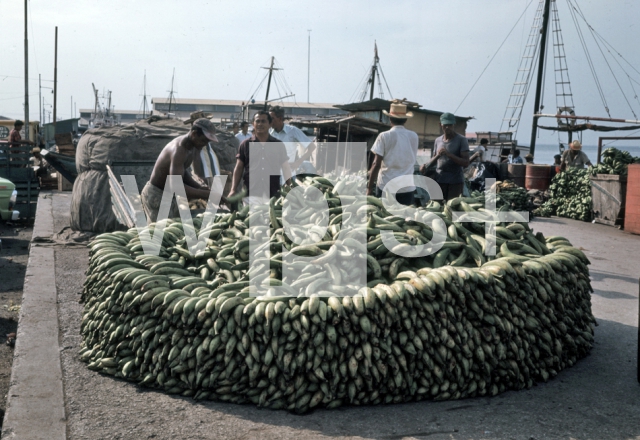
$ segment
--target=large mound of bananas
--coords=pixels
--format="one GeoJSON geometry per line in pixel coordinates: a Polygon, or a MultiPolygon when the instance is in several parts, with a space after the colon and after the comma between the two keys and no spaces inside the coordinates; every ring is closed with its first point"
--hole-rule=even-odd
{"type": "Polygon", "coordinates": [[[534,214],[547,217],[552,215],[585,221],[590,221],[592,217],[592,206],[591,183],[588,169],[568,168],[566,170],[555,175],[549,188],[550,194],[550,199],[533,212],[534,214]]]}
{"type": "Polygon", "coordinates": [[[613,147],[611,147],[604,150],[601,155],[601,163],[595,166],[590,168],[590,173],[593,175],[602,174],[625,175],[627,174],[628,165],[634,163],[640,163],[640,157],[634,157],[627,151],[619,150],[613,147]]]}
{"type": "MultiPolygon", "coordinates": [[[[546,381],[589,353],[593,339],[588,258],[563,238],[533,234],[526,222],[496,225],[497,256],[486,257],[485,222],[451,222],[454,210],[488,219],[493,217],[472,198],[458,198],[443,206],[433,202],[425,209],[418,209],[411,218],[391,215],[371,196],[358,210],[344,213],[342,205],[362,180],[342,181],[334,187],[321,177],[302,181],[303,199],[319,189],[330,210],[325,214],[314,208],[308,229],[315,242],[294,244],[288,236],[302,233],[294,228],[288,234],[281,226],[288,213],[288,202],[274,198],[265,209],[220,215],[206,229],[207,247],[194,255],[187,250],[184,233],[188,226],[168,220],[158,257],[144,255],[140,235],[134,230],[99,235],[90,245],[91,258],[82,298],[85,302],[80,357],[92,369],[173,394],[304,412],[315,408],[482,396],[531,387],[537,381],[546,381]],[[379,233],[391,230],[401,246],[425,243],[437,232],[446,235],[445,244],[435,255],[420,258],[400,257],[386,248],[379,233]],[[257,267],[267,268],[268,277],[261,281],[268,286],[283,286],[292,296],[251,296],[249,277],[257,267]],[[314,257],[315,261],[299,269],[296,276],[280,276],[284,258],[288,251],[314,257]],[[339,234],[349,216],[363,218],[366,228],[354,227],[369,238],[361,247],[339,234]],[[356,289],[345,281],[358,270],[349,263],[356,254],[366,257],[368,287],[356,289]],[[267,239],[268,246],[258,250],[260,261],[249,267],[249,246],[252,240],[267,239]],[[262,215],[269,217],[270,225],[248,228],[262,215]],[[330,223],[325,235],[318,227],[324,217],[330,223]]],[[[194,219],[195,231],[202,230],[202,216],[194,219]]]]}

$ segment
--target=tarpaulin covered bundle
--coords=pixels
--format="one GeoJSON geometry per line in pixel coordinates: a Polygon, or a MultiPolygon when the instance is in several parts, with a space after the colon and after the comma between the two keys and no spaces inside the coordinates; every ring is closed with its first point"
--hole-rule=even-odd
{"type": "Polygon", "coordinates": [[[76,164],[78,176],[74,183],[71,206],[71,225],[74,230],[101,232],[111,231],[121,228],[113,212],[106,165],[111,161],[155,161],[163,148],[174,138],[188,132],[190,126],[185,126],[182,121],[151,118],[131,125],[92,129],[86,132],[79,141],[76,151],[76,164]]]}
{"type": "MultiPolygon", "coordinates": [[[[74,184],[71,207],[71,225],[74,230],[90,231],[100,233],[121,228],[113,212],[106,165],[111,161],[117,162],[132,161],[155,161],[164,147],[174,138],[187,133],[191,127],[178,120],[153,117],[130,125],[93,129],[86,132],[81,138],[76,151],[76,164],[78,176],[74,184]]],[[[235,163],[236,146],[232,134],[218,133],[219,143],[212,145],[218,157],[223,171],[232,171],[235,163]]]]}

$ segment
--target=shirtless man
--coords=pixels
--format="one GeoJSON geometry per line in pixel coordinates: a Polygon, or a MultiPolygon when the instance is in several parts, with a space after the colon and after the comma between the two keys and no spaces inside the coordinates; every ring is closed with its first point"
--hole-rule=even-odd
{"type": "MultiPolygon", "coordinates": [[[[156,222],[167,176],[172,175],[182,176],[188,200],[197,199],[209,200],[210,189],[200,185],[195,181],[187,170],[192,162],[194,154],[198,154],[210,141],[217,142],[218,140],[215,134],[215,129],[212,122],[205,118],[195,120],[189,133],[176,138],[164,147],[156,162],[150,179],[145,186],[141,194],[142,204],[150,222],[156,222]]],[[[179,213],[175,199],[170,208],[169,218],[179,217],[179,213]]],[[[225,202],[225,198],[221,196],[221,202],[225,202]]]]}

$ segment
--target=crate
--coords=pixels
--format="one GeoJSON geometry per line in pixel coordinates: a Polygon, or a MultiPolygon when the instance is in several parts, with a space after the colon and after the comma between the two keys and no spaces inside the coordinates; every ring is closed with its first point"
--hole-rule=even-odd
{"type": "Polygon", "coordinates": [[[627,185],[627,190],[625,208],[625,231],[640,235],[640,164],[631,164],[628,166],[627,185]]]}
{"type": "Polygon", "coordinates": [[[622,226],[624,223],[625,201],[627,186],[627,177],[623,176],[606,174],[598,174],[595,176],[590,176],[592,191],[592,208],[594,215],[594,221],[600,223],[612,226],[622,226]]]}
{"type": "Polygon", "coordinates": [[[73,183],[72,183],[64,177],[61,173],[57,173],[58,175],[58,190],[61,191],[72,191],[73,187],[73,183]]]}

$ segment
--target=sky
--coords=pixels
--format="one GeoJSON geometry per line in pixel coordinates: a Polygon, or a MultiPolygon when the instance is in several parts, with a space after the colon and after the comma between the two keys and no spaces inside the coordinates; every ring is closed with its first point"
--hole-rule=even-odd
{"type": "MultiPolygon", "coordinates": [[[[433,110],[454,112],[460,116],[472,116],[467,131],[499,131],[539,0],[404,0],[298,1],[272,0],[268,2],[238,1],[96,0],[28,0],[30,120],[39,120],[39,74],[48,120],[53,98],[55,26],[58,26],[58,120],[78,116],[77,110],[94,107],[92,82],[101,93],[110,89],[115,110],[141,110],[145,72],[149,97],[168,98],[175,68],[174,91],[177,98],[249,100],[265,74],[271,55],[282,70],[277,74],[287,82],[289,90],[275,90],[269,95],[295,93],[288,101],[341,104],[357,100],[359,88],[372,63],[374,41],[379,49],[380,63],[393,98],[405,98],[433,110]]],[[[600,49],[583,21],[578,20],[612,118],[640,119],[640,101],[634,90],[640,91],[640,51],[636,50],[640,35],[640,2],[629,0],[570,0],[572,5],[578,5],[587,22],[622,56],[610,56],[601,40],[600,49]],[[608,56],[609,68],[600,50],[608,56]]],[[[0,116],[24,119],[24,0],[0,0],[3,36],[0,51],[0,116]]],[[[607,116],[569,10],[569,0],[557,0],[576,115],[607,116]]],[[[529,145],[533,97],[533,87],[525,104],[517,137],[520,144],[529,145]]],[[[552,67],[547,69],[544,112],[555,113],[556,107],[552,67]]],[[[541,131],[537,143],[558,143],[557,133],[541,131]]],[[[588,131],[582,138],[585,145],[597,144],[597,134],[588,131]]],[[[257,101],[264,99],[265,86],[255,95],[257,101]]],[[[555,120],[543,119],[541,123],[554,126],[555,120]]],[[[383,82],[384,98],[391,97],[383,82]]]]}

